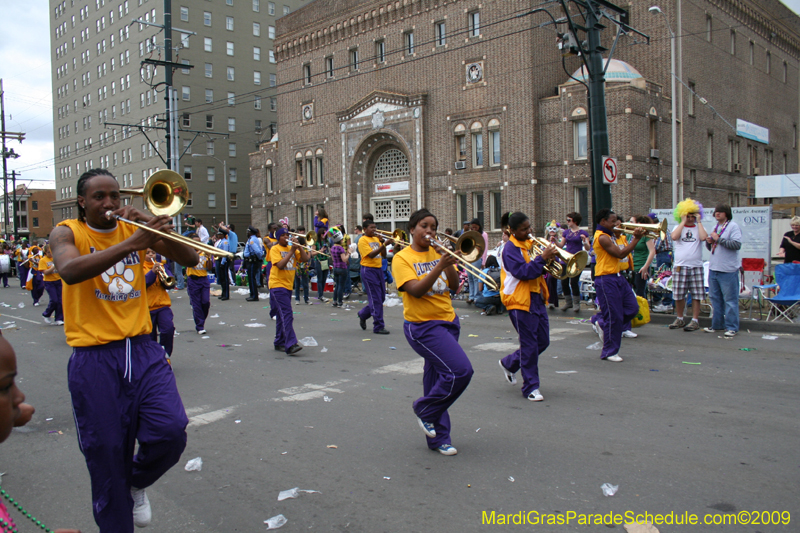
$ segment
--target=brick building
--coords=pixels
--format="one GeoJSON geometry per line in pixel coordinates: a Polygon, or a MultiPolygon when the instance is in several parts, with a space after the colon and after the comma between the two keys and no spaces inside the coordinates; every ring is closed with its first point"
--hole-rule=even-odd
{"type": "Polygon", "coordinates": [[[12,209],[14,195],[10,192],[6,203],[0,194],[0,206],[9,205],[9,226],[5,229],[5,213],[0,209],[0,233],[6,235],[14,235],[15,228],[14,221],[14,215],[16,215],[16,230],[20,238],[25,237],[32,241],[48,238],[54,226],[54,219],[51,204],[55,199],[56,194],[54,189],[46,189],[32,188],[20,184],[16,189],[16,209],[12,209]]]}
{"type": "MultiPolygon", "coordinates": [[[[566,58],[565,69],[555,43],[556,34],[544,14],[517,16],[536,7],[527,1],[407,0],[392,3],[360,0],[319,0],[279,20],[275,47],[278,64],[278,136],[250,156],[252,222],[263,229],[268,222],[288,215],[292,224],[309,226],[315,210],[323,204],[334,223],[345,222],[348,230],[370,211],[386,230],[404,224],[411,212],[425,205],[439,217],[441,227],[457,228],[463,220],[478,216],[488,231],[498,231],[500,214],[511,209],[531,214],[537,232],[551,219],[563,220],[567,211],[580,210],[586,224],[591,215],[586,89],[566,73],[581,77],[579,58],[566,58]]],[[[691,196],[711,205],[721,201],[746,206],[749,175],[798,171],[800,19],[777,1],[668,0],[660,6],[676,35],[678,74],[688,88],[678,85],[680,197],[691,196]],[[736,134],[737,119],[768,129],[769,138],[756,141],[736,134]]],[[[630,215],[671,206],[670,34],[663,16],[648,12],[649,3],[627,4],[629,24],[651,36],[650,46],[622,36],[607,71],[606,97],[611,155],[618,157],[620,181],[612,190],[614,209],[630,215]]],[[[610,46],[614,31],[604,31],[610,46]]]]}

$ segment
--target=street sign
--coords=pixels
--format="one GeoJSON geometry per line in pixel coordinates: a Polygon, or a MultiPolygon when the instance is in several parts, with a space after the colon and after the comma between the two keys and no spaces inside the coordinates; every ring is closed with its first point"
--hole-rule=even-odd
{"type": "Polygon", "coordinates": [[[602,161],[603,184],[610,185],[617,183],[618,169],[617,163],[617,159],[609,156],[603,156],[602,161]]]}

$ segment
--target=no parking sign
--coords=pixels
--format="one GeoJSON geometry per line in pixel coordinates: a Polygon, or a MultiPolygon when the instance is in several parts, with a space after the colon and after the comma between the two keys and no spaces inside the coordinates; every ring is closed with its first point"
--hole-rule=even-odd
{"type": "Polygon", "coordinates": [[[617,159],[613,157],[607,156],[603,156],[602,161],[602,165],[603,183],[607,185],[611,185],[617,183],[618,169],[617,163],[617,159]]]}

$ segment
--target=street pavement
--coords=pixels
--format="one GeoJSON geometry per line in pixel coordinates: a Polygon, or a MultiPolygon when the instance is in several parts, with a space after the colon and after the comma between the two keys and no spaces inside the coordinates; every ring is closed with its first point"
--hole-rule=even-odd
{"type": "MultiPolygon", "coordinates": [[[[551,346],[540,358],[542,402],[530,402],[504,380],[496,360],[516,348],[516,337],[507,315],[486,317],[462,301],[454,302],[462,324],[460,342],[476,370],[470,386],[450,411],[457,456],[446,457],[428,449],[410,405],[421,393],[422,360],[409,347],[402,333],[402,306],[385,308],[388,337],[361,330],[355,312],[364,304],[351,299],[350,311],[323,304],[293,306],[297,338],[312,337],[319,343],[292,357],[273,350],[274,323],[268,317],[268,301],[245,302],[246,295],[234,293],[226,303],[212,297],[207,339],[195,333],[186,291],[172,293],[177,332],[172,363],[189,420],[188,444],[179,464],[147,491],[153,508],[152,532],[264,531],[266,519],[282,513],[288,520],[282,531],[445,532],[478,531],[498,526],[483,525],[486,519],[519,512],[530,521],[539,513],[638,513],[721,515],[746,511],[790,511],[790,525],[658,526],[659,531],[800,531],[800,493],[797,410],[799,404],[797,335],[782,333],[774,340],[763,339],[764,332],[744,332],[730,341],[715,333],[671,331],[662,323],[637,328],[638,339],[623,339],[622,364],[600,361],[598,350],[586,349],[598,341],[589,324],[578,322],[590,314],[551,312],[551,346]],[[296,487],[317,492],[278,502],[278,492],[296,487]],[[183,466],[196,456],[203,459],[202,471],[186,472],[183,466]],[[616,495],[604,497],[601,484],[619,485],[616,495]]],[[[50,528],[71,527],[94,532],[88,473],[76,440],[66,376],[69,350],[60,327],[43,324],[40,308],[12,280],[12,288],[0,289],[0,326],[18,354],[19,385],[37,411],[29,426],[15,430],[0,449],[1,486],[50,528]]],[[[523,530],[548,532],[624,530],[622,524],[581,526],[574,517],[569,524],[517,526],[523,530]]],[[[22,533],[34,528],[12,512],[22,533]]]]}

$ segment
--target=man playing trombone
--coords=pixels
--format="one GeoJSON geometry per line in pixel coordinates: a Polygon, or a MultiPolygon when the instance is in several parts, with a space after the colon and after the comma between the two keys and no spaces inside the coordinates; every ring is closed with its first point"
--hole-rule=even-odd
{"type": "Polygon", "coordinates": [[[51,232],[51,244],[55,265],[64,282],[63,295],[66,341],[73,349],[68,366],[68,379],[80,447],[85,457],[91,478],[94,517],[102,533],[132,533],[134,525],[145,527],[151,520],[150,505],[144,489],[154,483],[178,461],[185,447],[187,418],[171,369],[164,355],[164,349],[149,337],[152,328],[145,290],[144,251],[149,248],[186,266],[198,263],[198,255],[192,248],[160,233],[138,229],[132,225],[118,223],[113,214],[142,223],[151,230],[162,231],[171,229],[170,215],[151,217],[130,205],[120,208],[120,187],[108,169],[92,169],[83,174],[77,182],[78,219],[64,220],[51,232]],[[134,456],[135,441],[139,443],[138,453],[134,456]]]}
{"type": "Polygon", "coordinates": [[[395,241],[389,238],[385,239],[376,234],[376,223],[371,220],[364,220],[364,236],[359,239],[358,248],[361,258],[361,274],[362,284],[368,299],[368,304],[358,312],[361,329],[366,331],[367,321],[371,316],[373,320],[373,332],[377,334],[389,334],[383,319],[383,304],[386,292],[386,286],[382,269],[382,258],[386,256],[386,245],[395,241]]]}

